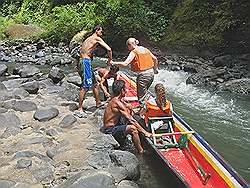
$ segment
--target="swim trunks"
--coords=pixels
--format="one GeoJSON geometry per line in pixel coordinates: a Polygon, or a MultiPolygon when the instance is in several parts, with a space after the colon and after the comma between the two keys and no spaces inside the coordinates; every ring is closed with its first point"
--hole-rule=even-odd
{"type": "Polygon", "coordinates": [[[81,58],[79,64],[80,62],[80,71],[79,71],[82,81],[81,87],[87,89],[88,89],[92,88],[95,83],[96,85],[96,80],[93,72],[91,63],[91,59],[87,58],[81,58]]]}

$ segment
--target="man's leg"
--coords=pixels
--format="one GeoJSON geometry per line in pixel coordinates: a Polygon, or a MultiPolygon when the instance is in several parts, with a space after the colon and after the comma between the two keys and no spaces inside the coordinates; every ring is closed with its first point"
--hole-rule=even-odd
{"type": "Polygon", "coordinates": [[[82,112],[83,112],[83,101],[88,90],[84,88],[82,88],[80,89],[79,98],[79,111],[82,112]]]}
{"type": "Polygon", "coordinates": [[[96,103],[96,107],[97,107],[101,106],[99,105],[102,104],[99,96],[99,88],[98,84],[96,84],[93,86],[93,90],[92,88],[93,93],[96,103]]]}
{"type": "Polygon", "coordinates": [[[136,127],[133,125],[127,125],[125,133],[127,134],[131,134],[132,136],[132,140],[138,152],[139,153],[143,153],[144,151],[141,145],[141,140],[140,142],[139,134],[136,127]]]}
{"type": "Polygon", "coordinates": [[[154,78],[154,74],[148,73],[144,73],[146,74],[141,74],[137,76],[136,82],[137,88],[137,94],[139,102],[141,103],[143,102],[147,92],[149,88],[153,82],[154,78]]]}

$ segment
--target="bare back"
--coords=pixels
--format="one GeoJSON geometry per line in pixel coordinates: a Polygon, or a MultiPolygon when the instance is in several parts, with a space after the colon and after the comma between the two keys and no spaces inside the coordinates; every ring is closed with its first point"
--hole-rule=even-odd
{"type": "Polygon", "coordinates": [[[105,129],[106,128],[111,127],[117,124],[119,120],[122,115],[129,119],[131,119],[131,115],[130,115],[129,111],[123,103],[118,97],[113,97],[109,102],[106,108],[104,113],[104,117],[103,121],[105,129]]]}

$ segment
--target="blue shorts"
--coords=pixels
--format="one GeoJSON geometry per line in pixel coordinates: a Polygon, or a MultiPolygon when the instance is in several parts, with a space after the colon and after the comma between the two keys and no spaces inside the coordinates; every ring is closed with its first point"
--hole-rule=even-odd
{"type": "Polygon", "coordinates": [[[87,58],[81,58],[79,64],[80,62],[80,71],[79,71],[82,81],[81,87],[87,89],[88,89],[92,88],[95,83],[96,85],[96,80],[93,72],[91,63],[91,59],[87,58]]]}

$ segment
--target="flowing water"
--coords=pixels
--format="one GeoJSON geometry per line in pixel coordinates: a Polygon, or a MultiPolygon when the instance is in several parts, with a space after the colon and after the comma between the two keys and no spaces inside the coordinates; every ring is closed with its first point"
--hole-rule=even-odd
{"type": "MultiPolygon", "coordinates": [[[[250,97],[242,97],[227,93],[217,93],[211,92],[205,89],[195,87],[192,85],[186,85],[185,81],[188,76],[188,73],[170,71],[161,69],[158,75],[155,76],[155,80],[153,85],[157,83],[163,83],[166,89],[168,98],[172,101],[175,112],[206,140],[240,175],[248,182],[250,182],[250,162],[249,164],[250,156],[250,97]]],[[[143,187],[150,187],[155,183],[153,187],[163,187],[164,183],[163,182],[157,183],[157,170],[149,172],[147,164],[146,166],[142,166],[142,179],[148,179],[149,176],[153,179],[147,183],[143,183],[143,187]],[[146,174],[143,176],[144,170],[146,174]]],[[[152,166],[152,160],[146,157],[143,162],[152,166]]]]}

